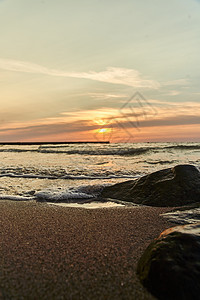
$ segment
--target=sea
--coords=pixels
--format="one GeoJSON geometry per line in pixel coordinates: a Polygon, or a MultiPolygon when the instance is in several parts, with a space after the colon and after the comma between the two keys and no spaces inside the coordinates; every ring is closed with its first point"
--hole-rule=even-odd
{"type": "MultiPolygon", "coordinates": [[[[200,169],[200,143],[195,142],[175,143],[167,142],[169,143],[80,143],[23,145],[24,144],[14,145],[7,144],[0,145],[0,200],[21,201],[42,201],[50,204],[68,206],[91,208],[109,207],[123,205],[112,202],[102,203],[97,200],[102,190],[105,186],[132,179],[136,179],[144,175],[180,164],[191,164],[200,169]]],[[[193,218],[194,214],[200,219],[200,214],[197,210],[189,219],[193,218]]],[[[189,216],[186,216],[182,219],[186,220],[189,216]]],[[[174,217],[176,221],[178,217],[174,217]]]]}

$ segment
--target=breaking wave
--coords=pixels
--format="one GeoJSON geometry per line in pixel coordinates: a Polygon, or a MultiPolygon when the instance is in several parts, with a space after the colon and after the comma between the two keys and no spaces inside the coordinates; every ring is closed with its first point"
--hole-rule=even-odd
{"type": "Polygon", "coordinates": [[[0,200],[22,201],[26,201],[35,200],[41,202],[54,202],[58,203],[62,202],[71,203],[75,203],[87,200],[98,199],[103,188],[110,184],[98,184],[94,185],[90,184],[92,185],[82,185],[75,187],[64,188],[61,190],[57,188],[51,189],[45,189],[40,191],[32,192],[26,192],[26,194],[22,195],[15,195],[1,194],[0,196],[0,200]]]}
{"type": "Polygon", "coordinates": [[[148,152],[155,153],[162,151],[185,150],[185,151],[190,150],[200,150],[200,143],[180,144],[172,144],[164,143],[160,145],[158,143],[154,143],[154,145],[148,146],[148,144],[143,145],[136,147],[132,144],[124,145],[118,144],[114,144],[96,145],[90,144],[74,145],[43,145],[35,146],[31,145],[26,147],[22,146],[12,147],[8,145],[4,145],[0,147],[0,152],[14,152],[18,153],[22,152],[33,152],[47,154],[51,154],[82,155],[106,155],[111,156],[109,155],[128,156],[135,156],[150,153],[148,152]]]}

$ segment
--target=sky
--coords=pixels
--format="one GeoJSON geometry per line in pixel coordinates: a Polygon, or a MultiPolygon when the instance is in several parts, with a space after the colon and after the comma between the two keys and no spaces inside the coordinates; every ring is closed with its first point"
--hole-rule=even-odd
{"type": "Polygon", "coordinates": [[[0,118],[0,142],[33,141],[93,141],[130,142],[200,141],[200,133],[200,0],[194,0],[108,0],[0,0],[0,97],[1,101],[0,118]]]}

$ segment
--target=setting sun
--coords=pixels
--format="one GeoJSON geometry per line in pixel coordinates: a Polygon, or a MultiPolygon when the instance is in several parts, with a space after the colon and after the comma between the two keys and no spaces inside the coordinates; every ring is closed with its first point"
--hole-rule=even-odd
{"type": "Polygon", "coordinates": [[[97,132],[100,133],[109,133],[111,130],[111,128],[100,128],[102,129],[98,129],[97,132]]]}

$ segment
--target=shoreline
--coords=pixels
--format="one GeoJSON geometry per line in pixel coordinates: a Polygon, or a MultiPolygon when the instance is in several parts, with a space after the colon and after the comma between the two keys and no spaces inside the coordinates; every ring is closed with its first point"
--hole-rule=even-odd
{"type": "Polygon", "coordinates": [[[173,209],[171,208],[149,207],[126,207],[93,209],[77,208],[65,208],[32,201],[28,202],[17,202],[1,200],[0,205],[1,238],[0,243],[1,256],[0,265],[0,290],[2,299],[37,299],[147,299],[155,299],[144,288],[140,283],[135,273],[138,260],[151,241],[159,236],[162,231],[176,225],[158,215],[173,209]]]}
{"type": "Polygon", "coordinates": [[[0,145],[58,145],[62,144],[60,145],[77,144],[89,144],[87,143],[92,144],[110,144],[110,142],[108,141],[76,141],[72,142],[74,141],[58,142],[50,142],[52,141],[46,142],[42,142],[42,141],[40,142],[0,142],[0,145]]]}

